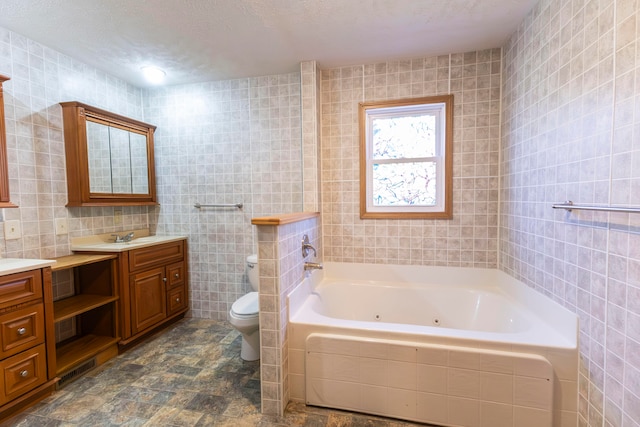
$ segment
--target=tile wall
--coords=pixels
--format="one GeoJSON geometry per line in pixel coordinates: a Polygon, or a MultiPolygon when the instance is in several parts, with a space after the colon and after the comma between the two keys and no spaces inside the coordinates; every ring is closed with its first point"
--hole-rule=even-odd
{"type": "Polygon", "coordinates": [[[640,426],[640,222],[639,215],[554,211],[550,205],[567,200],[583,204],[640,205],[640,6],[636,0],[541,0],[504,47],[504,78],[502,102],[501,194],[499,267],[580,315],[581,368],[579,386],[579,426],[640,426]]]}
{"type": "Polygon", "coordinates": [[[232,303],[250,290],[245,272],[246,256],[257,252],[256,229],[249,223],[252,217],[300,211],[302,207],[300,72],[281,75],[176,86],[146,90],[144,96],[145,120],[158,126],[155,136],[157,188],[160,205],[153,219],[159,234],[186,234],[189,238],[189,249],[191,278],[190,282],[192,317],[225,320],[232,303]],[[193,208],[196,202],[203,204],[244,204],[243,208],[193,208]]]}
{"type": "Polygon", "coordinates": [[[324,256],[326,261],[429,265],[495,267],[497,262],[499,134],[501,66],[501,49],[481,51],[321,70],[321,178],[324,256]],[[359,215],[359,153],[358,102],[421,97],[448,93],[454,94],[454,218],[450,220],[360,220],[359,215]]]}
{"type": "Polygon", "coordinates": [[[256,231],[250,223],[251,217],[302,210],[300,73],[180,86],[164,89],[142,90],[8,30],[0,28],[0,73],[12,78],[4,86],[11,198],[20,208],[2,210],[0,221],[21,220],[23,238],[8,241],[0,231],[0,257],[48,258],[70,254],[70,238],[144,228],[166,234],[183,234],[189,237],[193,316],[225,320],[231,303],[250,289],[244,271],[246,256],[257,251],[256,231]],[[66,179],[61,107],[57,104],[64,101],[78,101],[156,125],[156,166],[159,207],[88,208],[66,208],[66,179]],[[192,205],[196,203],[244,203],[244,209],[210,209],[198,211],[192,205]],[[69,235],[55,236],[54,220],[61,217],[68,218],[69,235]],[[123,211],[121,224],[114,224],[114,209],[123,211]]]}
{"type": "Polygon", "coordinates": [[[315,61],[303,61],[301,65],[301,106],[303,161],[303,212],[319,212],[321,200],[320,193],[320,80],[320,72],[315,61]]]}
{"type": "Polygon", "coordinates": [[[21,220],[22,239],[4,240],[4,233],[0,232],[0,256],[22,258],[47,258],[70,254],[69,243],[71,238],[85,235],[114,232],[127,229],[145,228],[149,226],[148,207],[122,207],[122,223],[117,225],[113,220],[113,208],[66,208],[67,195],[62,120],[62,110],[58,103],[65,101],[78,101],[138,119],[143,119],[142,90],[11,31],[0,28],[0,73],[12,78],[3,85],[5,107],[11,199],[19,208],[2,210],[0,221],[21,220]],[[55,218],[67,218],[69,234],[56,236],[54,222],[55,218]]]}
{"type": "MultiPolygon", "coordinates": [[[[289,378],[289,346],[288,315],[286,297],[309,273],[304,272],[304,260],[300,252],[302,235],[307,234],[311,243],[316,249],[318,254],[322,253],[320,217],[312,217],[306,219],[278,226],[257,225],[260,267],[260,307],[261,351],[261,388],[262,410],[264,414],[282,415],[286,406],[290,399],[289,378]]],[[[307,261],[316,260],[309,256],[307,261]]]]}

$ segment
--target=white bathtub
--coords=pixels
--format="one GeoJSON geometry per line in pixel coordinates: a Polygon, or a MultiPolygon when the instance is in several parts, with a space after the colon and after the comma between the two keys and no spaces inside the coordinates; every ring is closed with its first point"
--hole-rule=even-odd
{"type": "Polygon", "coordinates": [[[292,399],[315,405],[332,407],[448,426],[553,426],[564,427],[577,425],[577,316],[499,270],[407,266],[325,263],[325,270],[315,273],[298,286],[289,297],[289,386],[292,399]]]}

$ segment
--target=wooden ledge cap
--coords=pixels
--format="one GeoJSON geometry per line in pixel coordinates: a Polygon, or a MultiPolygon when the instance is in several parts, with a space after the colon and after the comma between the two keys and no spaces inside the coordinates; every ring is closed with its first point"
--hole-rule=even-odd
{"type": "Polygon", "coordinates": [[[299,212],[297,213],[283,214],[271,216],[261,217],[252,218],[251,223],[254,225],[264,225],[275,226],[298,222],[308,219],[312,218],[319,217],[320,213],[318,212],[299,212]]]}

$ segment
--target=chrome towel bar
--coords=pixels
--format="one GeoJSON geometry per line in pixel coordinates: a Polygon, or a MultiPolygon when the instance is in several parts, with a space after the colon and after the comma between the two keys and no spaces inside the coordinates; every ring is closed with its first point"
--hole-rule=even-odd
{"type": "Polygon", "coordinates": [[[193,206],[198,209],[203,208],[211,207],[216,208],[233,208],[242,209],[243,205],[243,203],[230,204],[201,204],[197,202],[193,206]]]}
{"type": "Polygon", "coordinates": [[[636,213],[640,213],[640,208],[617,206],[588,205],[575,205],[572,201],[568,201],[564,203],[551,205],[553,209],[564,209],[569,211],[574,210],[581,210],[604,211],[613,212],[636,213]]]}

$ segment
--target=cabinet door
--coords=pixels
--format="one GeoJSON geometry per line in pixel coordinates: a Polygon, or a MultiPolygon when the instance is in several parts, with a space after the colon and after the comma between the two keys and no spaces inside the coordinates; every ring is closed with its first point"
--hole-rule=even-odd
{"type": "Polygon", "coordinates": [[[153,326],[158,322],[166,319],[166,305],[165,270],[162,266],[132,275],[130,279],[131,293],[131,309],[132,333],[135,334],[142,331],[147,328],[153,326]]]}

